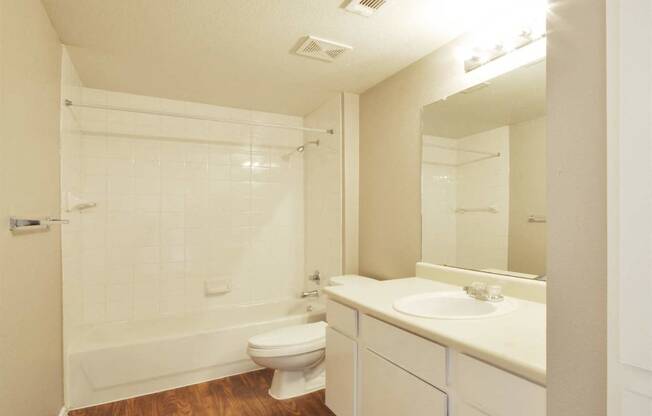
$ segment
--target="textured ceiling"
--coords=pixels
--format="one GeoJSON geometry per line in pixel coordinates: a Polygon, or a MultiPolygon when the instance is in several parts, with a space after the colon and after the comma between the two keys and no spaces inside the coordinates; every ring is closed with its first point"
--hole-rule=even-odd
{"type": "Polygon", "coordinates": [[[394,0],[369,19],[342,10],[343,0],[42,0],[62,42],[69,46],[70,55],[87,87],[298,115],[304,115],[317,107],[337,91],[362,92],[459,35],[474,23],[468,10],[481,17],[487,0],[394,0]],[[290,53],[298,44],[299,39],[310,34],[355,47],[333,63],[325,63],[296,56],[290,53]]]}
{"type": "Polygon", "coordinates": [[[459,138],[500,127],[534,119],[546,115],[546,67],[545,60],[535,64],[520,68],[489,81],[487,86],[477,89],[473,88],[427,106],[423,109],[423,132],[428,135],[451,138],[459,138]]]}

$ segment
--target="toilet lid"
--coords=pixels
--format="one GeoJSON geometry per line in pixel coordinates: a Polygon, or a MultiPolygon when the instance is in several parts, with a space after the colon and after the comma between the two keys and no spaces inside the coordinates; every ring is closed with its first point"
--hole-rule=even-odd
{"type": "Polygon", "coordinates": [[[298,325],[286,327],[275,330],[250,338],[249,345],[251,348],[262,349],[274,349],[324,342],[326,329],[327,325],[326,322],[317,322],[315,323],[298,325]]]}

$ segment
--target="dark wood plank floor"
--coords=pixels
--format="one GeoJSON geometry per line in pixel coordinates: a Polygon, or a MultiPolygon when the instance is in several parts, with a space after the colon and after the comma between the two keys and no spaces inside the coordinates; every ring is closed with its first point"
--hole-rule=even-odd
{"type": "Polygon", "coordinates": [[[324,405],[324,390],[294,399],[277,401],[270,397],[267,392],[273,375],[272,370],[261,370],[227,378],[135,398],[69,412],[71,416],[287,416],[326,416],[335,415],[324,405]]]}

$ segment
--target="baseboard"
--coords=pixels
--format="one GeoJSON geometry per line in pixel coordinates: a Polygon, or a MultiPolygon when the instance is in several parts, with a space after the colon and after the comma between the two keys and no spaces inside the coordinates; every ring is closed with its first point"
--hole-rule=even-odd
{"type": "Polygon", "coordinates": [[[60,411],[58,415],[59,416],[66,416],[68,415],[68,411],[66,407],[64,406],[63,406],[60,411]]]}

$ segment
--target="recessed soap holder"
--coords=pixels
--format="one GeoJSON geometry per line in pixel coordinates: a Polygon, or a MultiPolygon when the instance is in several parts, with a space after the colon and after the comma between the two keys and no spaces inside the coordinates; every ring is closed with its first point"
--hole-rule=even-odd
{"type": "Polygon", "coordinates": [[[207,279],[204,283],[204,291],[206,296],[212,296],[224,294],[231,292],[232,288],[231,279],[207,279]]]}
{"type": "Polygon", "coordinates": [[[76,211],[80,211],[91,208],[96,207],[97,203],[83,199],[71,192],[68,192],[66,202],[66,211],[69,212],[76,211]]]}

